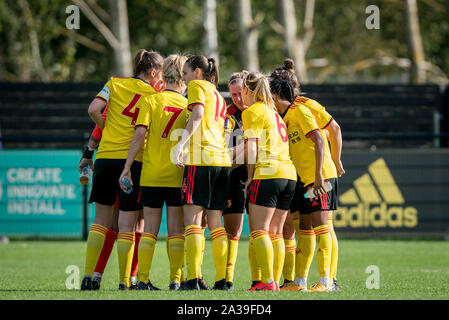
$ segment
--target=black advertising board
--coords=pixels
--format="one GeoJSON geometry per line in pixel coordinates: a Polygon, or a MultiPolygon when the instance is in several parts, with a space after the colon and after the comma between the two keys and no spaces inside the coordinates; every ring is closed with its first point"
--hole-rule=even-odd
{"type": "Polygon", "coordinates": [[[334,212],[334,226],[339,233],[345,236],[358,236],[367,237],[380,236],[401,237],[408,236],[440,238],[449,236],[449,150],[440,149],[430,150],[407,150],[343,150],[342,159],[346,174],[339,179],[339,205],[338,210],[334,212]]]}

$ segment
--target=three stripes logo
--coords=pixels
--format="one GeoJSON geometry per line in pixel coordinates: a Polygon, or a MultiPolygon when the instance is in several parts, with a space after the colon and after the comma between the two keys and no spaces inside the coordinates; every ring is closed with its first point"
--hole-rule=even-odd
{"type": "Polygon", "coordinates": [[[416,208],[409,206],[405,206],[405,200],[392,175],[384,159],[380,158],[368,166],[368,173],[362,175],[353,182],[354,187],[348,190],[339,197],[339,206],[334,215],[334,226],[339,227],[364,228],[368,227],[381,228],[401,228],[399,227],[413,228],[418,225],[418,212],[416,208]]]}

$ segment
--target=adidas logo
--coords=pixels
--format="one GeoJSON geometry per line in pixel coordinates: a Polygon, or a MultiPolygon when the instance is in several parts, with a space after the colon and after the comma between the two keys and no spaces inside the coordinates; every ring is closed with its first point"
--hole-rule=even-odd
{"type": "Polygon", "coordinates": [[[339,196],[339,206],[334,215],[334,227],[367,228],[365,227],[384,228],[397,228],[401,227],[412,228],[416,227],[418,223],[418,212],[416,208],[405,205],[405,201],[384,159],[380,158],[368,166],[368,173],[364,174],[353,182],[354,187],[339,196]]]}

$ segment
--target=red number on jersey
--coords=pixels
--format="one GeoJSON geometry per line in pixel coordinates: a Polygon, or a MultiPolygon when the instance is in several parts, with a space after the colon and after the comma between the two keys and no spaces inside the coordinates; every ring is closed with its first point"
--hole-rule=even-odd
{"type": "Polygon", "coordinates": [[[284,123],[280,121],[279,115],[276,112],[275,117],[276,115],[277,128],[279,133],[281,137],[283,142],[287,142],[288,140],[288,132],[286,127],[284,123]],[[285,135],[283,135],[282,130],[283,128],[285,131],[285,135]]]}
{"type": "Polygon", "coordinates": [[[131,125],[135,125],[135,124],[137,120],[140,109],[141,108],[136,108],[134,112],[131,112],[131,111],[134,107],[141,97],[141,95],[140,94],[136,94],[131,101],[127,107],[122,111],[122,115],[124,115],[131,118],[132,119],[131,124],[131,125]]]}
{"type": "Polygon", "coordinates": [[[171,128],[178,117],[183,110],[184,109],[180,108],[165,106],[164,109],[164,111],[172,112],[173,114],[169,120],[162,134],[162,138],[167,138],[171,128]]]}
{"type": "Polygon", "coordinates": [[[223,105],[220,113],[220,108],[220,100],[217,92],[214,92],[214,93],[216,97],[216,106],[215,117],[215,121],[218,121],[220,116],[222,119],[226,119],[226,102],[224,98],[223,101],[223,105]]]}

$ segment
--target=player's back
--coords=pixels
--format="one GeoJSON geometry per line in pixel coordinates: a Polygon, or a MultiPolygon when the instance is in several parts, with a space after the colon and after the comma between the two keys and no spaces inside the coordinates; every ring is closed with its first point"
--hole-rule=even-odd
{"type": "Polygon", "coordinates": [[[288,135],[286,126],[279,114],[265,104],[257,101],[254,105],[243,111],[242,116],[244,124],[245,135],[245,139],[250,139],[253,137],[258,137],[258,155],[254,179],[267,179],[280,178],[296,180],[296,174],[295,169],[289,155],[288,135]]]}
{"type": "MultiPolygon", "coordinates": [[[[130,144],[134,135],[134,126],[139,115],[140,109],[137,105],[140,99],[158,93],[149,83],[137,77],[129,78],[121,78],[113,77],[106,83],[105,87],[98,96],[108,101],[108,112],[101,142],[96,157],[98,159],[102,158],[111,159],[126,159],[127,157],[130,144]]],[[[143,147],[136,157],[136,160],[142,161],[143,147]]]]}
{"type": "Polygon", "coordinates": [[[308,108],[312,113],[320,129],[322,129],[326,128],[329,123],[331,122],[332,118],[332,116],[326,111],[325,107],[315,100],[302,96],[298,96],[294,101],[295,106],[296,105],[302,105],[308,108]]]}
{"type": "Polygon", "coordinates": [[[143,100],[141,113],[136,123],[136,127],[142,125],[149,127],[146,148],[144,153],[141,180],[141,185],[145,186],[170,187],[181,187],[183,173],[183,169],[176,166],[174,160],[175,147],[182,132],[186,125],[186,115],[187,99],[178,92],[170,90],[165,91],[148,97],[143,100]]]}
{"type": "Polygon", "coordinates": [[[226,101],[216,89],[215,85],[205,80],[194,80],[188,83],[188,106],[190,112],[195,105],[201,104],[204,108],[204,113],[200,126],[191,139],[189,151],[189,164],[204,166],[222,166],[227,167],[231,166],[230,157],[227,148],[224,128],[226,116],[226,101]]]}

